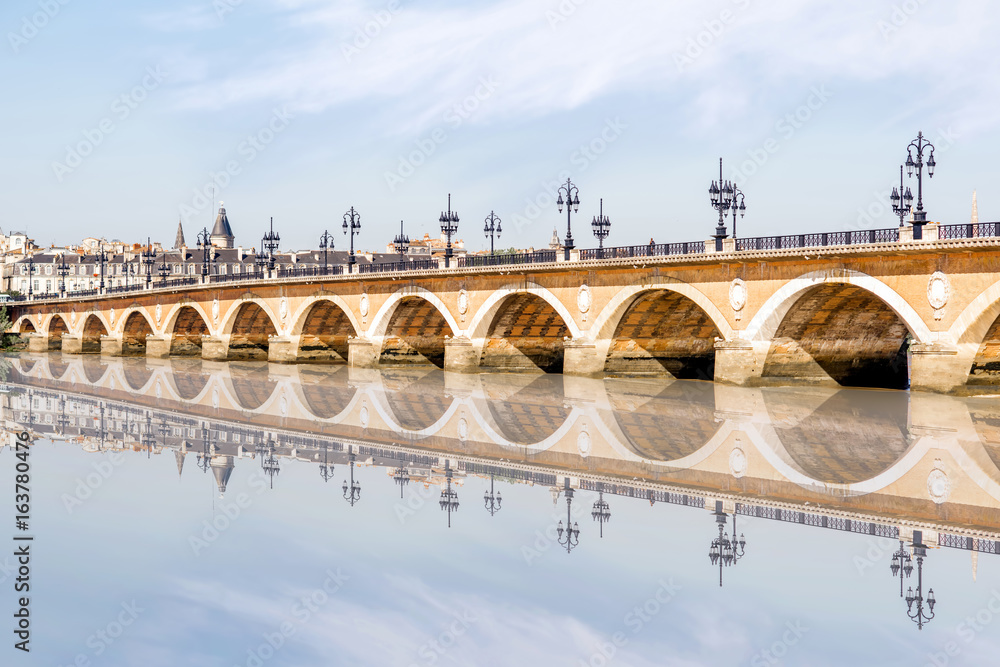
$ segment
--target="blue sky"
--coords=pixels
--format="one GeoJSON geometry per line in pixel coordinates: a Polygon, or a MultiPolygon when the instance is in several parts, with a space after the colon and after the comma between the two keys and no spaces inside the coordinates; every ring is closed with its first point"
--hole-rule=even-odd
{"type": "Polygon", "coordinates": [[[0,74],[5,85],[0,148],[0,228],[27,229],[39,243],[69,243],[91,234],[137,241],[149,234],[169,243],[182,216],[189,241],[213,220],[211,183],[227,206],[238,243],[255,246],[272,215],[287,248],[314,247],[323,228],[338,227],[350,205],[362,213],[361,248],[382,249],[403,219],[411,236],[434,232],[449,191],[462,218],[459,235],[473,248],[486,247],[481,221],[493,209],[504,219],[503,245],[542,246],[564,221],[546,193],[560,177],[571,176],[581,189],[580,215],[573,221],[579,246],[592,246],[589,225],[603,196],[613,245],[705,239],[715,226],[706,191],[721,155],[746,192],[748,212],[739,229],[742,236],[894,226],[884,195],[896,181],[907,143],[922,129],[937,145],[938,173],[925,189],[930,220],[967,222],[973,189],[978,189],[981,219],[998,219],[1000,207],[989,186],[1000,174],[993,151],[998,144],[995,34],[1000,26],[1000,8],[986,0],[941,2],[716,0],[705,2],[578,0],[508,0],[503,2],[262,0],[141,1],[11,0],[0,7],[0,74]]]}

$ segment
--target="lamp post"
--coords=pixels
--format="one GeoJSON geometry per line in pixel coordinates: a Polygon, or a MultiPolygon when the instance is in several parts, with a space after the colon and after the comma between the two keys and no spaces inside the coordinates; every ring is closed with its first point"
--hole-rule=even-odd
{"type": "Polygon", "coordinates": [[[484,233],[490,240],[490,253],[491,255],[495,254],[494,245],[494,238],[500,238],[502,230],[501,225],[501,219],[492,210],[490,214],[485,220],[484,229],[484,233]]]}
{"type": "Polygon", "coordinates": [[[268,262],[268,257],[262,246],[261,250],[254,252],[254,260],[257,271],[262,277],[268,262]]]}
{"type": "Polygon", "coordinates": [[[209,269],[211,246],[210,234],[206,227],[197,235],[197,247],[202,249],[203,253],[202,264],[202,276],[206,278],[209,274],[209,269]]]}
{"type": "Polygon", "coordinates": [[[565,254],[564,259],[568,261],[571,255],[571,250],[575,247],[573,241],[571,227],[571,215],[578,211],[580,202],[578,196],[579,188],[568,178],[565,184],[558,189],[557,205],[559,213],[561,213],[565,204],[567,215],[567,232],[564,241],[565,254]]]}
{"type": "Polygon", "coordinates": [[[491,473],[490,484],[490,490],[484,494],[484,500],[485,508],[493,517],[501,508],[502,499],[500,491],[494,494],[494,475],[491,473]]]}
{"type": "Polygon", "coordinates": [[[567,554],[579,544],[579,531],[578,524],[572,521],[571,514],[571,505],[574,494],[574,490],[570,487],[569,478],[565,478],[563,491],[566,497],[567,517],[565,528],[561,519],[558,523],[557,530],[558,543],[566,548],[567,554]]]}
{"type": "Polygon", "coordinates": [[[899,217],[901,229],[904,225],[905,219],[910,212],[912,208],[913,197],[911,191],[907,186],[904,191],[903,178],[903,167],[901,164],[900,169],[900,183],[898,191],[894,185],[890,196],[893,212],[899,217]]]}
{"type": "Polygon", "coordinates": [[[445,465],[446,490],[442,491],[440,495],[439,506],[443,511],[447,511],[448,517],[448,528],[451,528],[451,514],[459,509],[459,502],[457,494],[452,488],[453,471],[450,467],[450,462],[446,460],[445,465]]]}
{"type": "Polygon", "coordinates": [[[27,260],[28,272],[28,298],[31,299],[33,294],[33,275],[36,270],[34,261],[33,256],[29,255],[27,260]]]}
{"type": "Polygon", "coordinates": [[[604,259],[603,248],[603,242],[609,235],[611,223],[608,217],[603,215],[603,197],[600,201],[600,215],[592,219],[592,228],[594,236],[599,240],[598,259],[604,259]]]}
{"type": "Polygon", "coordinates": [[[905,597],[908,617],[918,625],[918,629],[922,630],[923,625],[933,619],[935,615],[934,610],[936,600],[932,589],[929,589],[926,599],[923,595],[922,582],[922,567],[923,561],[927,554],[926,546],[922,542],[922,531],[913,531],[913,549],[917,562],[918,580],[916,593],[910,586],[905,597]],[[927,613],[924,612],[924,602],[927,602],[927,613]]]}
{"type": "Polygon", "coordinates": [[[923,138],[922,132],[918,132],[917,138],[908,145],[907,150],[908,155],[905,165],[911,178],[915,167],[917,176],[918,187],[917,204],[913,217],[913,239],[922,239],[922,227],[926,222],[926,213],[923,208],[922,199],[922,174],[924,165],[926,164],[929,177],[933,177],[936,164],[934,157],[935,146],[923,138]],[[924,163],[924,153],[929,150],[928,160],[924,163]]]}
{"type": "Polygon", "coordinates": [[[447,212],[442,212],[439,218],[440,226],[442,232],[446,237],[445,262],[445,267],[449,268],[451,258],[453,255],[452,240],[452,236],[457,232],[459,220],[458,213],[451,210],[451,195],[449,192],[448,199],[448,208],[447,212]]]}
{"type": "Polygon", "coordinates": [[[210,432],[207,426],[203,422],[202,427],[202,452],[197,455],[197,465],[203,472],[207,473],[211,466],[211,453],[210,432]]]}
{"type": "Polygon", "coordinates": [[[715,250],[720,253],[723,249],[723,241],[728,235],[725,224],[725,216],[733,204],[735,193],[734,187],[731,182],[723,180],[723,159],[719,158],[719,180],[712,182],[709,190],[711,205],[719,212],[719,220],[716,231],[713,237],[716,241],[715,250]]]}
{"type": "Polygon", "coordinates": [[[145,426],[140,433],[140,440],[145,449],[146,447],[148,458],[150,452],[156,444],[156,440],[152,423],[151,415],[148,411],[146,414],[145,426]]]}
{"type": "Polygon", "coordinates": [[[327,482],[334,476],[334,466],[329,464],[328,459],[328,446],[325,442],[323,445],[324,456],[323,461],[319,468],[320,474],[324,481],[327,482]]]}
{"type": "Polygon", "coordinates": [[[360,215],[355,210],[353,206],[345,213],[342,226],[344,234],[350,234],[350,244],[348,262],[348,272],[351,272],[351,268],[356,264],[356,260],[353,240],[355,235],[359,234],[361,227],[360,215]]]}
{"type": "Polygon", "coordinates": [[[161,263],[158,269],[161,279],[161,284],[165,284],[168,277],[171,271],[170,267],[167,263],[167,254],[168,253],[164,252],[161,257],[161,263]]]}
{"type": "Polygon", "coordinates": [[[152,268],[155,263],[156,253],[151,244],[150,238],[147,236],[147,247],[141,252],[142,261],[146,271],[146,287],[149,288],[151,281],[152,268]]]}
{"type": "Polygon", "coordinates": [[[400,498],[403,499],[403,494],[404,486],[409,483],[410,479],[409,473],[407,467],[403,466],[399,466],[393,472],[393,479],[395,484],[399,485],[400,489],[400,498]]]}
{"type": "Polygon", "coordinates": [[[106,252],[102,247],[95,253],[95,258],[99,265],[99,293],[103,294],[105,290],[105,266],[108,261],[108,257],[106,252]]]}
{"type": "Polygon", "coordinates": [[[65,253],[63,253],[60,258],[60,262],[57,266],[57,272],[60,277],[60,296],[65,296],[66,290],[66,277],[69,272],[69,267],[66,262],[65,253]]]}
{"type": "Polygon", "coordinates": [[[900,580],[900,598],[904,597],[903,579],[911,576],[913,568],[911,555],[905,547],[903,540],[900,540],[900,548],[892,556],[890,567],[890,571],[894,577],[898,575],[900,580]]]}
{"type": "Polygon", "coordinates": [[[323,251],[323,275],[326,275],[328,271],[328,250],[334,248],[334,236],[330,234],[328,230],[324,230],[324,232],[321,236],[319,242],[319,246],[323,251]]]}
{"type": "Polygon", "coordinates": [[[393,243],[394,248],[400,256],[400,262],[405,261],[405,255],[408,250],[410,240],[408,236],[404,234],[403,227],[403,222],[401,219],[400,226],[400,234],[394,238],[393,243]]]}
{"type": "Polygon", "coordinates": [[[731,541],[725,529],[728,516],[722,509],[722,501],[716,501],[716,508],[714,514],[718,526],[719,536],[711,541],[709,556],[712,565],[719,565],[719,586],[723,586],[723,566],[730,566],[734,564],[745,555],[745,537],[741,534],[737,540],[735,513],[733,517],[733,537],[731,541]]]}
{"type": "Polygon", "coordinates": [[[600,531],[600,537],[603,538],[603,525],[608,522],[611,516],[609,505],[603,498],[603,490],[599,488],[599,496],[598,500],[594,502],[591,514],[593,519],[599,523],[600,531]]]}
{"type": "Polygon", "coordinates": [[[270,230],[264,234],[262,241],[262,247],[268,250],[268,270],[273,271],[275,264],[275,252],[278,250],[280,242],[280,235],[274,231],[273,222],[273,216],[270,219],[270,230]]]}
{"type": "Polygon", "coordinates": [[[737,239],[737,212],[741,219],[744,217],[746,208],[744,193],[734,184],[732,185],[734,194],[731,209],[733,229],[733,238],[737,239]]]}
{"type": "Polygon", "coordinates": [[[274,455],[274,449],[272,448],[270,453],[262,461],[263,472],[269,476],[270,484],[270,488],[273,489],[273,482],[274,476],[280,472],[280,462],[274,455]]]}
{"type": "Polygon", "coordinates": [[[354,478],[354,467],[356,456],[353,450],[353,446],[349,446],[349,458],[350,486],[345,478],[343,485],[343,497],[349,502],[352,507],[359,501],[361,493],[361,488],[360,483],[356,482],[354,478]]]}

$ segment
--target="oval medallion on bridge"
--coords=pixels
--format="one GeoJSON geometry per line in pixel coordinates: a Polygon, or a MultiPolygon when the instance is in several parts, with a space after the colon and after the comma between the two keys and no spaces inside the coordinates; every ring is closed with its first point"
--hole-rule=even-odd
{"type": "Polygon", "coordinates": [[[748,465],[746,456],[743,450],[739,447],[735,447],[732,451],[729,458],[729,463],[731,474],[736,478],[742,478],[746,473],[748,465]]]}
{"type": "Polygon", "coordinates": [[[468,436],[469,429],[467,420],[463,417],[458,420],[458,434],[460,441],[464,443],[467,440],[468,436]]]}
{"type": "Polygon", "coordinates": [[[745,307],[747,300],[747,289],[743,279],[737,278],[731,282],[729,293],[729,299],[731,307],[735,312],[739,312],[745,307]]]}
{"type": "Polygon", "coordinates": [[[70,314],[71,324],[71,325],[75,326],[77,315],[76,311],[72,310],[70,314]]]}
{"type": "Polygon", "coordinates": [[[578,307],[580,312],[584,314],[589,312],[592,303],[591,294],[588,286],[585,284],[579,288],[578,295],[578,307]]]}
{"type": "Polygon", "coordinates": [[[212,312],[213,324],[218,324],[219,312],[219,303],[218,298],[213,299],[212,312]]]}
{"type": "Polygon", "coordinates": [[[157,325],[159,325],[161,321],[162,313],[162,309],[161,304],[157,303],[155,310],[155,316],[157,325]]]}
{"type": "Polygon", "coordinates": [[[369,422],[369,413],[368,409],[366,405],[361,407],[359,414],[359,418],[360,424],[363,429],[367,429],[369,422]]]}
{"type": "Polygon", "coordinates": [[[116,313],[114,308],[110,308],[110,323],[113,327],[115,321],[115,317],[116,313]]]}
{"type": "Polygon", "coordinates": [[[214,387],[212,391],[212,404],[214,409],[218,409],[220,404],[219,392],[217,387],[214,387]]]}
{"type": "Polygon", "coordinates": [[[927,481],[927,489],[929,497],[937,504],[941,504],[947,501],[950,495],[951,485],[948,475],[942,469],[936,468],[929,474],[927,481]]]}
{"type": "Polygon", "coordinates": [[[929,279],[927,287],[927,297],[930,304],[935,310],[939,310],[943,309],[949,300],[951,291],[950,282],[945,274],[937,270],[929,279]]]}
{"type": "Polygon", "coordinates": [[[591,437],[587,431],[581,431],[578,437],[577,443],[579,452],[582,457],[586,458],[589,454],[591,450],[591,437]]]}
{"type": "Polygon", "coordinates": [[[367,317],[369,310],[369,301],[368,297],[367,292],[363,292],[360,299],[360,312],[363,317],[367,317]]]}
{"type": "Polygon", "coordinates": [[[463,316],[467,314],[469,306],[469,299],[467,291],[463,288],[459,293],[457,298],[458,312],[463,316]]]}
{"type": "Polygon", "coordinates": [[[281,322],[284,324],[287,319],[288,311],[288,303],[286,297],[282,297],[279,304],[279,314],[281,322]]]}

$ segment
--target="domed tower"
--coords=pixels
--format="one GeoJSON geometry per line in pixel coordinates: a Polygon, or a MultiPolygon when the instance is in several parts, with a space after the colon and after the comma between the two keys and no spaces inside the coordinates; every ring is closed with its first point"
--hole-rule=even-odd
{"type": "Polygon", "coordinates": [[[223,497],[227,487],[228,482],[235,466],[233,456],[226,456],[218,455],[212,457],[210,465],[220,493],[220,497],[223,497]]]}
{"type": "Polygon", "coordinates": [[[210,238],[212,245],[219,248],[233,248],[235,239],[224,207],[224,203],[220,203],[220,208],[210,238]]]}

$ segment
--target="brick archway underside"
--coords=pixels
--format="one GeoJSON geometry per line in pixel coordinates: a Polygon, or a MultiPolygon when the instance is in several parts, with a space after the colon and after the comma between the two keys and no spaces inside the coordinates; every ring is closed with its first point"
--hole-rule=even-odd
{"type": "Polygon", "coordinates": [[[564,340],[570,333],[563,319],[551,305],[543,299],[533,294],[522,293],[509,296],[499,307],[491,325],[484,346],[480,363],[481,367],[509,370],[540,370],[553,373],[563,372],[564,340]]]}
{"type": "Polygon", "coordinates": [[[338,306],[330,301],[319,301],[311,307],[302,328],[298,359],[301,362],[323,362],[346,363],[348,358],[349,337],[356,334],[346,313],[338,306]]]}
{"type": "Polygon", "coordinates": [[[170,354],[174,356],[202,356],[202,336],[209,334],[208,326],[198,311],[194,307],[186,306],[181,308],[175,321],[171,343],[170,354]]]}
{"type": "Polygon", "coordinates": [[[267,360],[269,348],[269,337],[278,335],[276,329],[266,312],[258,305],[254,303],[245,303],[240,308],[235,318],[230,338],[228,358],[232,360],[267,360]]]}
{"type": "Polygon", "coordinates": [[[387,365],[408,364],[432,364],[440,367],[444,366],[445,335],[454,335],[444,317],[431,302],[419,297],[408,297],[401,300],[393,313],[386,330],[379,362],[387,365]]]}

